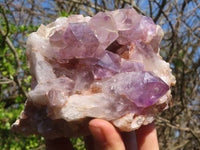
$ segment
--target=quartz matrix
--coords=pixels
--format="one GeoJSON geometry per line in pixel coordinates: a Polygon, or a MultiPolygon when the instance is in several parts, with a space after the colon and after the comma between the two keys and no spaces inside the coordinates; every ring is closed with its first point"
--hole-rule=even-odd
{"type": "Polygon", "coordinates": [[[30,72],[32,76],[31,90],[28,95],[24,110],[21,114],[19,119],[12,125],[12,129],[16,131],[27,135],[32,134],[39,134],[48,138],[54,138],[63,136],[70,137],[84,135],[88,135],[88,121],[94,118],[100,118],[105,119],[111,122],[121,131],[131,131],[140,127],[141,125],[151,123],[157,113],[167,108],[168,103],[171,99],[171,95],[170,86],[176,83],[168,63],[163,60],[159,54],[159,44],[163,36],[163,31],[160,26],[154,24],[151,18],[139,14],[133,9],[129,8],[106,12],[100,12],[92,17],[84,17],[81,15],[72,15],[67,18],[65,17],[58,18],[55,22],[48,24],[47,26],[41,25],[37,32],[32,33],[28,38],[27,45],[27,58],[30,68],[30,72]]]}

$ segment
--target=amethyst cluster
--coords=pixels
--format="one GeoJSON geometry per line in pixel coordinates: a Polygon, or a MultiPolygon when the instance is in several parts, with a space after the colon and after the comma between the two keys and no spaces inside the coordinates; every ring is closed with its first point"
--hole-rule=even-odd
{"type": "Polygon", "coordinates": [[[143,124],[147,124],[152,122],[155,114],[167,108],[168,103],[171,99],[171,95],[170,86],[174,84],[175,80],[168,63],[163,60],[159,54],[159,44],[163,36],[163,30],[149,18],[138,14],[134,9],[121,9],[109,12],[100,12],[92,17],[84,17],[81,15],[72,15],[67,18],[65,17],[59,18],[54,22],[46,26],[41,25],[37,32],[33,33],[28,37],[27,46],[27,59],[29,63],[32,76],[31,91],[29,92],[24,111],[20,114],[20,119],[13,124],[12,129],[16,131],[27,135],[32,134],[38,134],[50,138],[54,138],[64,136],[70,137],[84,135],[88,134],[87,123],[93,118],[102,118],[111,122],[122,131],[131,131],[137,129],[143,124]]]}

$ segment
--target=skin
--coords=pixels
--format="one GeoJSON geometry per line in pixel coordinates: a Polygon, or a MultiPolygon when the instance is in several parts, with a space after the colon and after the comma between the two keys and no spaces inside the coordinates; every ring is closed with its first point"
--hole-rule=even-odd
{"type": "MultiPolygon", "coordinates": [[[[94,119],[89,122],[89,128],[92,135],[93,136],[88,136],[84,138],[85,142],[86,149],[89,150],[148,150],[159,150],[157,135],[156,129],[154,123],[144,126],[140,127],[139,129],[134,132],[124,133],[119,133],[113,125],[107,121],[100,119],[94,119]]],[[[68,138],[59,138],[57,139],[51,140],[47,140],[45,141],[46,147],[47,150],[73,150],[73,147],[68,138]]]]}

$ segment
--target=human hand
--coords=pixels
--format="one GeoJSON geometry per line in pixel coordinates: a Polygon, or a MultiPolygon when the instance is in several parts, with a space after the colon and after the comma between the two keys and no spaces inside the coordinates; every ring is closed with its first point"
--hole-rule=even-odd
{"type": "MultiPolygon", "coordinates": [[[[85,137],[85,145],[87,150],[159,150],[158,144],[157,135],[154,123],[144,126],[140,127],[139,129],[134,132],[125,133],[119,133],[113,125],[107,121],[100,119],[94,119],[89,122],[89,127],[90,131],[92,134],[92,136],[85,137]]],[[[59,139],[50,140],[46,140],[46,149],[49,150],[73,150],[73,147],[69,139],[65,138],[57,138],[59,139]]]]}

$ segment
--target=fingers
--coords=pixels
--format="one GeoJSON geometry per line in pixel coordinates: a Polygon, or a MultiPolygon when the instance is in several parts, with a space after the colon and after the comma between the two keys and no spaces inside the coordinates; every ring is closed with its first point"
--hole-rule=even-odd
{"type": "Polygon", "coordinates": [[[140,127],[139,129],[135,131],[136,133],[138,148],[138,150],[159,150],[157,135],[156,129],[154,123],[151,123],[151,124],[140,127]]]}
{"type": "Polygon", "coordinates": [[[114,127],[112,124],[104,120],[100,119],[95,119],[89,122],[89,128],[95,140],[95,148],[98,150],[125,150],[125,147],[122,139],[119,133],[114,127]]]}
{"type": "Polygon", "coordinates": [[[45,142],[46,146],[46,150],[73,150],[73,147],[69,139],[65,138],[56,138],[58,139],[48,140],[46,138],[45,142]]]}
{"type": "MultiPolygon", "coordinates": [[[[135,150],[138,145],[138,150],[159,150],[157,135],[156,131],[155,126],[153,123],[145,126],[140,127],[139,129],[135,131],[136,135],[136,138],[134,132],[126,133],[122,133],[122,138],[119,133],[112,124],[104,120],[100,119],[95,119],[89,122],[89,128],[95,140],[93,140],[92,136],[85,137],[86,147],[89,150],[135,150]],[[136,144],[135,140],[137,137],[137,142],[136,144]]],[[[56,138],[58,139],[50,140],[45,140],[46,148],[48,150],[58,150],[56,149],[63,150],[73,150],[73,147],[69,139],[65,138],[56,138]]]]}

